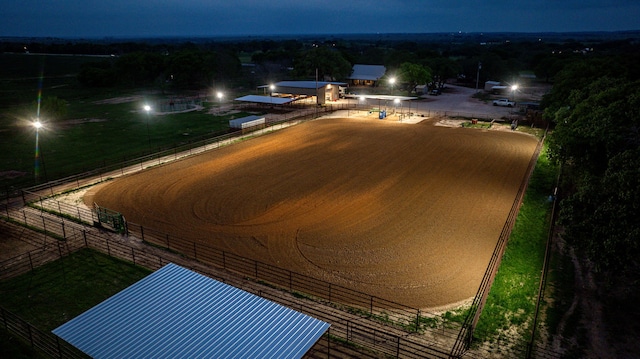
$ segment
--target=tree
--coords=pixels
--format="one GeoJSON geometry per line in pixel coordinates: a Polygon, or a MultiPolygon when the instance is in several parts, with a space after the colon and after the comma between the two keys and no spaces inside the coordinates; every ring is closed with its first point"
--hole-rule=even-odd
{"type": "Polygon", "coordinates": [[[109,61],[103,61],[101,62],[95,62],[84,64],[77,76],[78,81],[85,86],[94,87],[110,87],[116,85],[118,81],[117,74],[111,62],[109,61]]]}
{"type": "Polygon", "coordinates": [[[179,88],[198,88],[203,87],[212,82],[213,74],[217,69],[217,63],[213,55],[196,50],[185,50],[170,56],[166,72],[173,86],[179,88]]]}
{"type": "MultiPolygon", "coordinates": [[[[573,88],[564,102],[565,106],[560,108],[554,113],[555,129],[550,139],[550,152],[553,158],[564,165],[563,188],[565,195],[561,202],[559,222],[565,226],[565,238],[586,252],[598,270],[615,273],[637,270],[640,265],[636,259],[640,253],[640,224],[637,220],[640,216],[640,116],[637,110],[640,106],[640,81],[631,82],[626,79],[603,77],[582,88],[573,88]]],[[[560,89],[566,93],[565,84],[560,84],[560,89]]]]}
{"type": "Polygon", "coordinates": [[[401,81],[404,85],[406,90],[410,95],[417,85],[421,84],[425,84],[431,81],[432,77],[430,68],[418,64],[406,62],[401,64],[400,69],[400,74],[399,74],[401,81]]]}
{"type": "Polygon", "coordinates": [[[351,72],[352,66],[343,56],[338,50],[333,49],[323,46],[319,46],[301,53],[294,59],[294,76],[302,78],[307,78],[314,77],[317,68],[318,74],[318,79],[323,80],[342,80],[349,76],[351,72]]]}
{"type": "Polygon", "coordinates": [[[433,89],[434,88],[441,88],[444,84],[448,78],[452,78],[460,73],[460,67],[452,60],[448,58],[440,57],[436,57],[426,61],[427,66],[432,70],[432,78],[429,82],[429,87],[433,89]]]}
{"type": "Polygon", "coordinates": [[[136,52],[120,56],[116,63],[116,68],[119,80],[122,83],[129,86],[138,86],[151,84],[156,78],[162,74],[165,69],[165,56],[157,53],[141,52],[136,52]]]}

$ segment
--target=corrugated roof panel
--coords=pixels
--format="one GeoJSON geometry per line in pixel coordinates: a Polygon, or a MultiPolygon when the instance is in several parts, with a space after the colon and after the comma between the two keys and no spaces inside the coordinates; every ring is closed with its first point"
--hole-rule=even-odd
{"type": "Polygon", "coordinates": [[[307,81],[280,81],[275,84],[276,89],[281,88],[295,88],[314,89],[323,87],[327,85],[346,86],[348,83],[341,82],[319,81],[314,81],[311,80],[307,81]]]}
{"type": "Polygon", "coordinates": [[[173,264],[169,264],[54,330],[55,334],[94,358],[122,358],[127,357],[150,358],[301,358],[328,328],[329,324],[173,264]]]}
{"type": "Polygon", "coordinates": [[[246,96],[235,98],[235,101],[251,102],[256,103],[269,104],[273,104],[280,105],[289,103],[295,100],[291,98],[285,98],[272,96],[252,95],[246,95],[246,96]]]}
{"type": "Polygon", "coordinates": [[[369,65],[355,64],[352,68],[352,73],[349,79],[364,80],[371,80],[376,81],[385,75],[386,71],[386,67],[381,65],[369,65]]]}

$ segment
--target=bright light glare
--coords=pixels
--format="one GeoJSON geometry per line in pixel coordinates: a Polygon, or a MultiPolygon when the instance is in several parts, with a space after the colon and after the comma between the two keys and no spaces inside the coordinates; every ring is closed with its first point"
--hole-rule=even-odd
{"type": "Polygon", "coordinates": [[[145,111],[148,112],[152,109],[151,108],[149,105],[145,105],[144,108],[145,111]]]}
{"type": "Polygon", "coordinates": [[[33,124],[33,126],[37,129],[39,129],[43,127],[42,123],[39,121],[35,121],[33,124]]]}
{"type": "Polygon", "coordinates": [[[394,98],[394,103],[397,104],[401,101],[397,98],[395,100],[394,98]]]}
{"type": "Polygon", "coordinates": [[[516,91],[518,87],[517,85],[512,85],[511,89],[513,90],[511,91],[516,91]]]}
{"type": "Polygon", "coordinates": [[[224,96],[222,92],[217,92],[217,97],[220,99],[224,96]]]}
{"type": "Polygon", "coordinates": [[[391,77],[389,80],[390,84],[394,85],[393,84],[395,83],[396,79],[395,77],[391,77]]]}

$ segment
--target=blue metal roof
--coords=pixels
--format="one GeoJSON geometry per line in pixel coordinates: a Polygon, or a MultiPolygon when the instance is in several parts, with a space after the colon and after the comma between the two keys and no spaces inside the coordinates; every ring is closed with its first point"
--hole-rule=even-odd
{"type": "Polygon", "coordinates": [[[55,329],[53,333],[94,358],[301,358],[328,329],[329,324],[262,298],[173,264],[169,264],[70,321],[55,329]]]}
{"type": "Polygon", "coordinates": [[[381,65],[369,65],[355,64],[352,68],[352,73],[349,79],[362,80],[371,80],[376,81],[385,75],[386,71],[386,67],[381,65]]]}
{"type": "Polygon", "coordinates": [[[250,102],[268,104],[278,104],[276,105],[286,104],[295,100],[291,98],[284,98],[272,96],[250,95],[245,96],[234,99],[237,101],[250,102]]]}

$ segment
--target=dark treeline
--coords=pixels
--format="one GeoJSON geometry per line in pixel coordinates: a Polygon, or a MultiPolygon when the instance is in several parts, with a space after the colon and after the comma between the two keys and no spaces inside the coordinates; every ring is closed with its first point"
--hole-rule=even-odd
{"type": "MultiPolygon", "coordinates": [[[[259,38],[170,40],[161,39],[130,41],[103,40],[97,41],[67,41],[51,39],[6,39],[0,43],[0,52],[40,54],[79,54],[104,56],[83,66],[78,75],[81,85],[93,87],[124,86],[128,87],[155,86],[162,88],[195,89],[219,83],[231,88],[249,88],[279,80],[314,78],[317,68],[320,79],[342,81],[347,79],[354,64],[384,65],[388,68],[387,74],[402,77],[400,70],[406,63],[422,66],[428,71],[430,83],[434,85],[453,78],[470,86],[490,80],[508,83],[517,81],[523,71],[533,72],[540,80],[551,82],[566,63],[580,58],[624,53],[635,51],[637,34],[618,33],[610,37],[600,34],[541,34],[445,34],[318,36],[259,38]]],[[[405,78],[404,83],[413,83],[417,79],[405,78]]]]}
{"type": "Polygon", "coordinates": [[[633,282],[640,280],[640,116],[640,72],[637,65],[640,60],[640,52],[581,59],[567,63],[555,77],[552,92],[544,98],[545,114],[555,125],[550,141],[551,156],[563,166],[560,222],[565,228],[564,238],[584,251],[592,262],[596,270],[603,273],[613,283],[633,277],[633,282]]]}
{"type": "MultiPolygon", "coordinates": [[[[619,343],[631,343],[638,337],[640,313],[636,308],[640,298],[638,287],[640,280],[640,112],[640,72],[637,65],[640,61],[638,44],[625,43],[607,46],[601,55],[575,59],[564,62],[562,68],[553,78],[552,92],[544,98],[545,115],[555,126],[549,138],[549,153],[551,158],[561,165],[562,171],[559,195],[560,207],[558,218],[563,238],[571,249],[566,253],[575,253],[579,261],[579,273],[572,271],[570,265],[560,276],[568,277],[593,275],[593,283],[585,287],[556,288],[559,298],[590,293],[588,301],[597,302],[605,325],[596,327],[599,332],[607,333],[610,340],[619,343]]],[[[569,303],[560,301],[567,309],[569,303]]],[[[593,323],[581,323],[587,327],[593,323]]]]}

